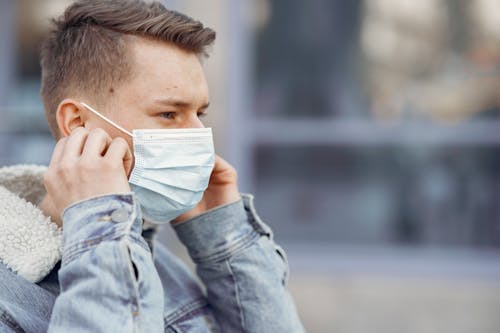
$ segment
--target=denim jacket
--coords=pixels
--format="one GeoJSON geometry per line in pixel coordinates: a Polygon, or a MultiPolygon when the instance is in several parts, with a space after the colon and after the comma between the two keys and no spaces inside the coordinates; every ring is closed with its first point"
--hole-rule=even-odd
{"type": "Polygon", "coordinates": [[[160,243],[154,240],[155,229],[143,227],[140,207],[133,193],[100,196],[73,204],[62,213],[64,230],[57,230],[51,223],[49,230],[41,231],[43,222],[34,220],[46,218],[35,208],[44,190],[37,190],[44,169],[36,169],[37,176],[26,177],[33,167],[0,168],[0,235],[0,273],[0,332],[265,332],[304,332],[293,302],[285,287],[288,269],[285,253],[274,242],[271,230],[256,214],[251,195],[242,195],[242,200],[216,208],[199,216],[174,226],[174,230],[194,261],[201,285],[190,271],[160,243]],[[57,256],[59,236],[62,236],[59,261],[57,256]],[[40,244],[39,250],[30,248],[28,244],[40,244]],[[39,274],[53,261],[47,274],[39,274]],[[11,252],[18,248],[20,259],[11,252]],[[28,232],[30,223],[37,232],[28,232]],[[17,222],[21,231],[12,228],[17,222]],[[48,239],[54,244],[42,243],[48,239]]]}

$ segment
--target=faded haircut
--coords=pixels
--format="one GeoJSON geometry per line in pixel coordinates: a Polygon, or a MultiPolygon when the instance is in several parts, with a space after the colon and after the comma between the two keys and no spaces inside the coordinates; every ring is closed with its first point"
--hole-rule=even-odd
{"type": "Polygon", "coordinates": [[[204,27],[203,24],[183,14],[167,9],[159,2],[148,2],[141,0],[78,0],[68,7],[61,17],[52,20],[53,29],[42,45],[41,52],[42,83],[41,88],[41,96],[50,130],[55,138],[59,138],[60,135],[56,119],[56,113],[59,103],[70,94],[76,91],[93,96],[98,100],[103,98],[103,94],[113,86],[119,84],[132,75],[132,63],[127,44],[128,35],[142,37],[174,44],[178,47],[201,56],[207,56],[207,49],[214,42],[216,34],[212,29],[204,27]]]}

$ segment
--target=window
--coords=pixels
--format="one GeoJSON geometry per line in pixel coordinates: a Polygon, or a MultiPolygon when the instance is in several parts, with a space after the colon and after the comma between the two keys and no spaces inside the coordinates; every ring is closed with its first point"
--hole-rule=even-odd
{"type": "Polygon", "coordinates": [[[328,244],[473,248],[500,248],[500,213],[498,206],[500,171],[499,103],[500,79],[495,69],[500,49],[493,47],[500,38],[500,21],[491,19],[491,1],[464,2],[422,1],[315,1],[259,1],[270,18],[255,29],[256,55],[254,61],[256,76],[249,145],[253,154],[253,169],[250,177],[254,182],[258,207],[285,242],[311,241],[328,244]]]}

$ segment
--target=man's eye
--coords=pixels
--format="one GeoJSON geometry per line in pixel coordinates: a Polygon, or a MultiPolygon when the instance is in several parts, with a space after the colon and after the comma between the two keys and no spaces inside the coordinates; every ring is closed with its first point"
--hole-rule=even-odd
{"type": "Polygon", "coordinates": [[[175,112],[165,112],[160,114],[161,117],[167,119],[174,119],[175,117],[175,112]]]}
{"type": "Polygon", "coordinates": [[[202,118],[207,116],[207,113],[205,112],[200,112],[198,113],[197,114],[198,118],[202,118]]]}

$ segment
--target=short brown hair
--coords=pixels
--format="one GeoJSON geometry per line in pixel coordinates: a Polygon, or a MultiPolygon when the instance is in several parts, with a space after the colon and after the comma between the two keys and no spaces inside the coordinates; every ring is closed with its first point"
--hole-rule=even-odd
{"type": "Polygon", "coordinates": [[[54,28],[42,46],[41,53],[42,82],[41,95],[50,129],[55,138],[60,137],[55,114],[59,104],[69,92],[80,91],[93,94],[98,99],[113,84],[120,83],[131,74],[131,65],[126,44],[125,35],[133,35],[171,43],[185,50],[207,56],[207,48],[215,41],[215,32],[202,24],[183,14],[167,9],[159,2],[148,2],[141,0],[78,0],[68,7],[62,16],[52,21],[54,28]]]}

